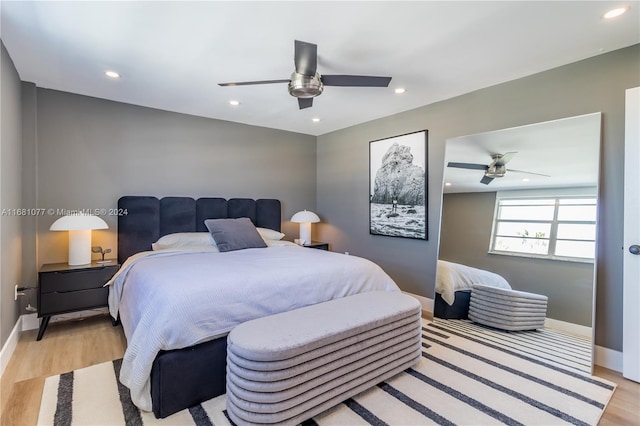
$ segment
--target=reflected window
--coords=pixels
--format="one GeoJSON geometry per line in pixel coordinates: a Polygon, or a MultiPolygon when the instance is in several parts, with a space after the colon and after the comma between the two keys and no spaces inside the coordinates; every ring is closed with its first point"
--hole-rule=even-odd
{"type": "Polygon", "coordinates": [[[595,253],[596,225],[596,197],[564,197],[526,198],[497,198],[491,242],[490,253],[515,255],[562,260],[593,261],[595,253]]]}

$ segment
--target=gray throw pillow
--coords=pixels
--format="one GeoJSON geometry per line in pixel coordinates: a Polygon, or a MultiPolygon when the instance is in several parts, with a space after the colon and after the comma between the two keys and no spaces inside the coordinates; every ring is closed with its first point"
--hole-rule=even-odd
{"type": "Polygon", "coordinates": [[[249,218],[239,218],[235,219],[211,219],[205,220],[205,225],[210,232],[220,252],[224,252],[244,249],[249,248],[266,248],[266,244],[249,218]]]}

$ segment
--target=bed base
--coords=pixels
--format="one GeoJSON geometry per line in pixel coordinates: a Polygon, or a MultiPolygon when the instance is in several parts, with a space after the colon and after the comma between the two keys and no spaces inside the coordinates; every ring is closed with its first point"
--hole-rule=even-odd
{"type": "Polygon", "coordinates": [[[226,393],[226,361],[227,337],[225,336],[217,339],[186,348],[168,351],[161,351],[154,361],[151,373],[151,393],[153,412],[156,418],[164,418],[179,411],[220,395],[226,393]]]}
{"type": "Polygon", "coordinates": [[[454,305],[449,305],[444,301],[439,293],[436,292],[434,304],[434,317],[446,319],[468,319],[468,316],[471,291],[455,291],[454,305]]]}

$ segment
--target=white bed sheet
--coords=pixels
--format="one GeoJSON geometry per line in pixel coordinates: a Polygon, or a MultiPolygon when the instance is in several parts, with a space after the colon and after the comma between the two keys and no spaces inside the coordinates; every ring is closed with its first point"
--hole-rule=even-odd
{"type": "Polygon", "coordinates": [[[475,268],[460,264],[441,260],[438,260],[437,266],[436,289],[436,293],[439,293],[444,301],[450,305],[454,304],[455,298],[455,291],[471,290],[474,284],[479,284],[496,287],[510,289],[511,287],[507,281],[501,276],[495,273],[481,269],[475,268]]]}
{"type": "Polygon", "coordinates": [[[119,313],[128,344],[121,368],[120,381],[130,389],[133,402],[142,410],[151,411],[150,374],[153,361],[159,351],[183,348],[226,335],[234,326],[249,320],[359,293],[378,290],[400,291],[392,279],[377,265],[365,259],[316,249],[299,247],[291,243],[277,242],[266,248],[247,249],[223,253],[206,249],[145,252],[131,256],[110,282],[109,307],[113,317],[119,313]]]}

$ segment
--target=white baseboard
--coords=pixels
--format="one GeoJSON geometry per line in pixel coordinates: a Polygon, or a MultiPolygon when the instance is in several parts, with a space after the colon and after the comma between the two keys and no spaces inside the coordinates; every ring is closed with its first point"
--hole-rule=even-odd
{"type": "Polygon", "coordinates": [[[0,352],[0,376],[2,376],[11,358],[19,340],[20,334],[23,331],[39,328],[39,323],[36,312],[31,314],[24,314],[19,317],[10,334],[9,337],[3,346],[0,352]]]}
{"type": "MultiPolygon", "coordinates": [[[[21,332],[40,328],[39,327],[39,320],[36,313],[34,313],[21,315],[16,322],[7,340],[0,351],[0,376],[2,376],[16,348],[21,332]]],[[[55,316],[51,319],[50,324],[61,321],[86,317],[96,315],[96,313],[108,313],[108,308],[98,308],[92,310],[69,313],[55,316]]]]}
{"type": "Polygon", "coordinates": [[[411,296],[415,298],[420,302],[422,306],[422,310],[428,312],[433,313],[434,304],[434,300],[423,296],[421,296],[407,292],[402,292],[404,293],[411,296]]]}
{"type": "Polygon", "coordinates": [[[592,338],[592,328],[590,327],[580,325],[563,321],[557,320],[550,318],[545,318],[545,327],[550,328],[572,334],[587,338],[592,338]]]}
{"type": "Polygon", "coordinates": [[[17,345],[19,338],[20,333],[22,330],[22,317],[19,317],[10,334],[8,338],[0,351],[0,376],[2,376],[6,368],[17,345]]]}
{"type": "Polygon", "coordinates": [[[614,350],[596,345],[595,344],[594,351],[594,364],[619,372],[622,372],[623,368],[623,353],[619,351],[614,350]]]}

